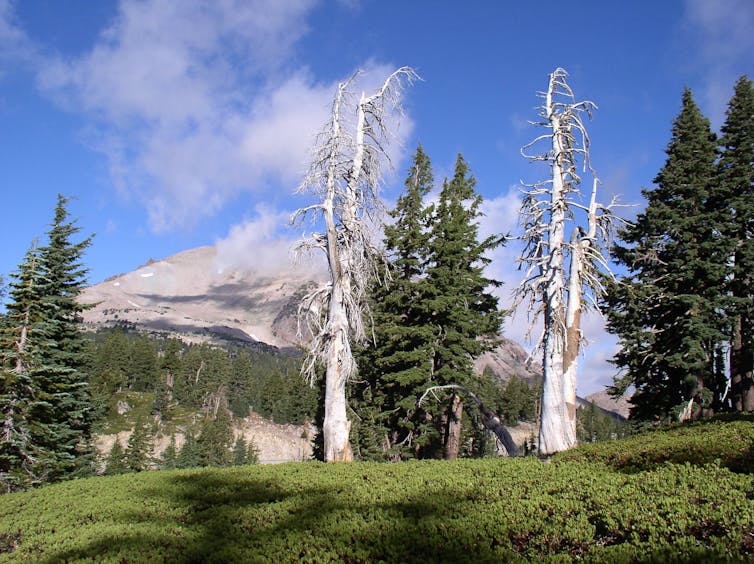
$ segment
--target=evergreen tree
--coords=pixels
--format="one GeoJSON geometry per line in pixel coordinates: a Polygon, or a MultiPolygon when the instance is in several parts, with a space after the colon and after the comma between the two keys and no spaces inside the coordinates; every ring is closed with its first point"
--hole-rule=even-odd
{"type": "Polygon", "coordinates": [[[169,470],[177,468],[177,455],[178,455],[176,446],[175,435],[172,435],[170,442],[163,452],[160,461],[160,469],[165,470],[169,470]]]}
{"type": "Polygon", "coordinates": [[[385,247],[390,261],[388,278],[373,283],[371,299],[374,342],[359,355],[360,377],[353,390],[352,400],[359,415],[355,423],[354,440],[361,458],[404,458],[414,456],[416,447],[428,441],[427,433],[434,430],[428,425],[426,413],[416,405],[421,393],[430,379],[433,335],[422,305],[425,282],[423,277],[429,240],[427,225],[429,216],[422,199],[431,191],[433,181],[430,160],[419,144],[405,182],[405,191],[390,214],[396,222],[385,227],[385,247]]]}
{"type": "Polygon", "coordinates": [[[152,448],[151,441],[151,434],[148,425],[144,423],[141,419],[137,419],[133,432],[129,438],[124,456],[124,464],[127,470],[133,472],[139,472],[148,469],[151,459],[152,448]]]}
{"type": "Polygon", "coordinates": [[[260,452],[253,438],[254,437],[250,437],[247,447],[246,460],[245,464],[259,464],[259,456],[260,452]]]}
{"type": "Polygon", "coordinates": [[[111,475],[124,474],[129,470],[126,464],[125,454],[119,440],[116,439],[107,456],[104,475],[111,475]]]}
{"type": "Polygon", "coordinates": [[[613,362],[625,372],[616,380],[616,392],[623,392],[631,385],[636,388],[632,400],[632,418],[649,419],[676,414],[691,404],[718,408],[724,387],[719,360],[725,338],[721,293],[725,277],[724,240],[715,221],[715,204],[710,195],[716,179],[716,140],[708,122],[694,102],[691,91],[686,89],[683,95],[681,112],[674,123],[665,165],[654,180],[656,187],[642,192],[648,205],[634,222],[618,233],[624,243],[614,247],[614,258],[628,270],[618,283],[609,284],[607,299],[608,330],[619,336],[621,347],[613,362]]]}
{"type": "MultiPolygon", "coordinates": [[[[423,314],[433,332],[432,349],[432,368],[426,386],[448,384],[467,385],[473,375],[473,359],[493,347],[497,340],[504,314],[498,308],[498,300],[489,290],[501,284],[485,277],[483,268],[491,261],[484,255],[502,243],[502,237],[491,236],[482,241],[478,240],[478,221],[482,199],[475,189],[476,182],[462,156],[458,154],[453,179],[444,182],[431,224],[426,275],[425,298],[421,303],[424,310],[423,314]]],[[[451,392],[446,399],[442,411],[429,414],[442,437],[441,449],[446,458],[456,458],[460,448],[460,424],[463,411],[463,402],[457,394],[451,392]]]]}
{"type": "Polygon", "coordinates": [[[754,411],[754,405],[754,292],[754,198],[754,87],[748,77],[742,76],[735,86],[734,95],[730,101],[720,140],[721,154],[719,165],[719,180],[715,194],[720,212],[719,223],[724,240],[728,245],[724,258],[729,269],[727,293],[729,300],[727,308],[731,324],[730,331],[730,366],[732,386],[733,406],[737,411],[754,411]]]}
{"type": "Polygon", "coordinates": [[[40,331],[31,332],[41,318],[40,273],[37,265],[39,258],[37,247],[33,245],[28,251],[17,272],[13,274],[10,296],[12,301],[8,304],[0,335],[0,407],[2,415],[2,440],[0,444],[0,484],[7,492],[33,484],[44,478],[38,462],[47,455],[33,441],[30,428],[29,411],[35,397],[32,374],[37,358],[38,348],[46,341],[40,331]]]}
{"type": "Polygon", "coordinates": [[[202,423],[198,443],[203,466],[226,466],[230,464],[232,460],[231,455],[231,449],[233,442],[233,432],[230,412],[225,408],[221,407],[214,416],[209,412],[202,423]]]}
{"type": "Polygon", "coordinates": [[[33,477],[31,482],[52,481],[91,473],[94,454],[90,441],[93,412],[84,365],[86,361],[86,344],[79,330],[83,306],[76,301],[85,281],[86,269],[79,263],[84,252],[91,242],[91,236],[76,244],[71,239],[81,230],[68,218],[67,199],[59,195],[53,223],[48,233],[48,245],[29,253],[20,269],[18,284],[13,287],[13,302],[8,307],[9,315],[2,342],[3,360],[3,382],[0,394],[4,412],[12,411],[15,416],[5,422],[16,421],[8,426],[22,433],[11,440],[15,454],[5,460],[4,465],[22,460],[23,467],[14,466],[13,473],[19,471],[33,477]],[[20,446],[21,435],[25,446],[20,446]],[[33,458],[26,456],[33,451],[33,458]]]}
{"type": "Polygon", "coordinates": [[[243,465],[247,463],[247,445],[242,435],[239,435],[236,440],[233,447],[232,456],[232,466],[239,466],[243,465]]]}
{"type": "Polygon", "coordinates": [[[34,423],[33,434],[35,442],[53,454],[48,466],[49,476],[52,480],[90,473],[94,452],[90,442],[93,413],[88,388],[88,376],[83,370],[85,363],[85,342],[80,332],[81,314],[86,307],[78,303],[77,298],[85,283],[86,270],[80,262],[85,250],[91,243],[91,236],[75,244],[72,239],[80,230],[70,218],[66,207],[69,199],[59,195],[53,223],[48,235],[48,245],[40,249],[40,267],[43,279],[42,316],[40,323],[46,333],[48,346],[40,348],[38,369],[33,376],[36,398],[30,415],[34,423]]]}
{"type": "Polygon", "coordinates": [[[190,428],[185,430],[184,441],[179,451],[176,461],[176,468],[192,468],[202,466],[202,454],[193,429],[190,428]]]}

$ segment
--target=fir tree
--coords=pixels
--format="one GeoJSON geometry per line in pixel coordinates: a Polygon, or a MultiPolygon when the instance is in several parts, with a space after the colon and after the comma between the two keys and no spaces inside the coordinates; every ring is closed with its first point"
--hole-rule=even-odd
{"type": "Polygon", "coordinates": [[[31,408],[30,418],[33,422],[32,435],[35,443],[53,455],[45,462],[49,480],[53,480],[91,473],[94,451],[90,443],[93,414],[88,388],[88,377],[83,369],[86,361],[84,340],[80,332],[81,314],[85,307],[76,300],[85,283],[86,270],[80,262],[85,250],[91,243],[91,236],[75,244],[72,239],[80,230],[70,218],[66,207],[69,200],[59,195],[53,223],[48,235],[49,243],[40,249],[39,262],[42,281],[41,290],[41,318],[36,327],[45,334],[46,346],[40,347],[36,368],[33,373],[35,400],[31,408]]]}
{"type": "Polygon", "coordinates": [[[7,492],[37,483],[44,478],[44,469],[39,466],[40,459],[45,459],[46,455],[33,440],[30,427],[29,412],[35,397],[32,374],[38,355],[38,349],[46,341],[40,331],[32,331],[41,318],[40,273],[38,266],[39,254],[35,244],[28,251],[17,272],[13,274],[10,296],[12,300],[7,306],[0,336],[1,353],[0,376],[0,405],[2,416],[2,432],[0,444],[0,483],[7,492]]]}
{"type": "Polygon", "coordinates": [[[163,452],[160,461],[159,467],[163,470],[169,470],[177,468],[177,456],[178,456],[175,438],[172,434],[170,442],[163,452]]]}
{"type": "Polygon", "coordinates": [[[373,342],[361,353],[359,382],[355,385],[352,400],[359,415],[354,429],[355,441],[361,458],[404,458],[413,456],[417,446],[428,440],[425,435],[434,429],[428,425],[426,413],[415,404],[430,378],[433,334],[422,305],[425,282],[423,278],[429,239],[427,228],[429,216],[422,200],[434,185],[430,161],[420,144],[405,182],[405,191],[390,214],[396,221],[385,228],[385,246],[390,262],[387,280],[376,280],[372,287],[373,342]]]}
{"type": "Polygon", "coordinates": [[[202,454],[193,429],[190,428],[185,430],[184,441],[177,456],[176,463],[176,468],[190,468],[202,466],[202,454]]]}
{"type": "Polygon", "coordinates": [[[217,415],[208,414],[202,423],[198,443],[202,459],[202,465],[207,466],[228,466],[231,462],[231,448],[233,441],[233,432],[230,412],[225,408],[221,408],[217,410],[217,415]]]}
{"type": "Polygon", "coordinates": [[[133,432],[129,438],[124,456],[124,464],[127,470],[133,472],[139,472],[147,469],[151,461],[152,446],[151,443],[151,434],[148,425],[144,423],[141,419],[137,419],[133,432]]]}
{"type": "Polygon", "coordinates": [[[718,220],[727,248],[723,258],[729,269],[727,279],[728,311],[730,322],[730,363],[733,403],[735,409],[741,411],[754,411],[754,405],[754,292],[754,186],[754,87],[748,77],[742,76],[735,86],[734,95],[730,101],[720,140],[721,154],[719,165],[719,180],[715,194],[721,215],[718,220]]]}
{"type": "MultiPolygon", "coordinates": [[[[485,254],[502,244],[502,237],[492,235],[480,242],[478,236],[478,221],[482,199],[475,189],[476,182],[463,158],[459,153],[453,178],[445,181],[432,220],[428,249],[425,294],[422,304],[427,325],[433,330],[432,351],[432,368],[426,386],[452,384],[467,385],[473,375],[473,359],[493,347],[497,340],[504,314],[498,308],[498,300],[489,290],[501,284],[484,276],[484,267],[490,262],[485,254]]],[[[434,412],[431,416],[442,437],[441,449],[446,458],[456,458],[460,448],[460,426],[464,403],[456,393],[450,393],[441,412],[434,412]]]]}
{"type": "Polygon", "coordinates": [[[654,180],[656,188],[642,191],[648,205],[634,223],[621,230],[619,235],[624,244],[615,245],[614,256],[629,272],[615,284],[610,284],[607,300],[608,329],[619,336],[622,347],[613,360],[625,372],[616,381],[616,392],[623,392],[632,384],[636,390],[632,398],[632,418],[649,419],[676,414],[691,404],[715,407],[722,397],[723,385],[719,359],[725,337],[721,295],[725,270],[721,259],[724,242],[717,228],[710,192],[715,180],[716,141],[709,124],[694,102],[690,89],[683,93],[681,112],[674,123],[665,165],[654,180]]]}
{"type": "Polygon", "coordinates": [[[129,470],[126,463],[125,454],[119,440],[116,439],[107,456],[104,473],[104,475],[111,475],[124,474],[129,470]]]}
{"type": "Polygon", "coordinates": [[[247,462],[247,445],[243,437],[243,435],[239,435],[236,440],[233,447],[232,454],[232,466],[238,466],[245,465],[247,462]]]}
{"type": "Polygon", "coordinates": [[[259,464],[259,456],[260,452],[253,438],[254,437],[250,437],[247,447],[246,460],[246,464],[259,464]]]}

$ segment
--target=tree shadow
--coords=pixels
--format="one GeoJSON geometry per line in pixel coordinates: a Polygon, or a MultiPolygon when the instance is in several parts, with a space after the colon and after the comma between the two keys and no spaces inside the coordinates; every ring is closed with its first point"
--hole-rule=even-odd
{"type": "Polygon", "coordinates": [[[467,525],[473,522],[473,499],[448,487],[432,489],[431,497],[398,502],[380,499],[379,494],[365,502],[363,491],[357,494],[346,484],[333,483],[326,486],[304,486],[298,481],[256,476],[251,466],[249,472],[239,479],[239,473],[212,472],[180,473],[167,477],[165,487],[141,490],[132,507],[122,510],[113,517],[118,534],[101,534],[87,544],[56,552],[43,561],[48,563],[84,559],[134,561],[134,553],[139,555],[138,561],[207,562],[305,561],[389,562],[500,562],[502,554],[496,542],[470,526],[460,526],[464,519],[448,520],[449,515],[468,516],[467,525]],[[152,510],[154,506],[171,509],[152,510]]]}

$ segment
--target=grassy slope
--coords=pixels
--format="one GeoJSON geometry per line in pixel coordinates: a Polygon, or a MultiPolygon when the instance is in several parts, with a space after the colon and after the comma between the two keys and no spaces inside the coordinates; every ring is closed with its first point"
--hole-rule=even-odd
{"type": "Polygon", "coordinates": [[[608,444],[590,445],[555,458],[550,464],[531,459],[332,465],[309,463],[147,473],[76,481],[0,497],[0,561],[58,562],[92,559],[119,562],[165,562],[410,561],[487,562],[521,560],[651,561],[754,560],[754,419],[740,421],[700,423],[608,444]]]}

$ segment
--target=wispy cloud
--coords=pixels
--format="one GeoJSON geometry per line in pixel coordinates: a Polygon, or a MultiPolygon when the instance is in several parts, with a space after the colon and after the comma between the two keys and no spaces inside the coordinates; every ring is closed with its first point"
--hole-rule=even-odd
{"type": "Polygon", "coordinates": [[[718,127],[722,122],[727,104],[732,94],[733,86],[737,78],[735,68],[740,68],[742,63],[752,65],[754,57],[754,4],[749,0],[686,0],[684,23],[694,35],[694,49],[705,76],[705,85],[701,93],[702,101],[713,124],[718,127]]]}
{"type": "Polygon", "coordinates": [[[226,0],[215,2],[151,0],[143,1],[123,0],[116,17],[87,54],[75,60],[48,59],[39,72],[39,86],[70,110],[82,112],[91,119],[89,142],[107,157],[114,182],[124,196],[132,197],[146,205],[152,230],[159,231],[190,225],[217,212],[230,198],[245,190],[261,192],[270,180],[294,183],[302,169],[311,136],[324,119],[333,85],[319,83],[304,69],[287,68],[294,44],[307,31],[306,18],[313,4],[311,0],[280,2],[273,0],[226,0]]]}
{"type": "Polygon", "coordinates": [[[238,224],[231,227],[226,237],[217,241],[216,267],[220,270],[250,271],[262,276],[278,276],[282,274],[302,274],[307,273],[316,277],[323,277],[326,266],[322,256],[295,257],[293,253],[297,238],[293,231],[284,229],[291,215],[290,211],[278,210],[266,204],[256,204],[255,215],[238,224]]]}
{"type": "Polygon", "coordinates": [[[0,78],[2,78],[4,66],[20,62],[24,62],[28,63],[35,55],[35,51],[34,46],[16,20],[11,0],[0,0],[0,78]]]}

